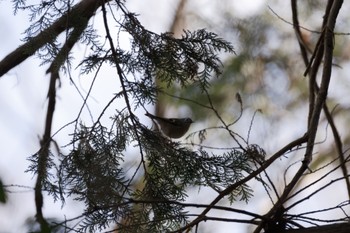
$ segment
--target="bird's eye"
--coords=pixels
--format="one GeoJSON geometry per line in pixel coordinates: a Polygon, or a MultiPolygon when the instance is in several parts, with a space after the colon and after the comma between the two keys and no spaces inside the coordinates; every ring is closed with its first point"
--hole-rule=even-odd
{"type": "Polygon", "coordinates": [[[191,118],[186,118],[185,121],[187,123],[192,123],[193,122],[191,118]]]}

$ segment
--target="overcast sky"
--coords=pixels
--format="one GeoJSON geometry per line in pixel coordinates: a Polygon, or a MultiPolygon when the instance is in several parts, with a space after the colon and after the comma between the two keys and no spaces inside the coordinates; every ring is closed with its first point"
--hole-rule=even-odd
{"type": "MultiPolygon", "coordinates": [[[[4,76],[0,78],[0,176],[5,184],[23,185],[25,187],[13,187],[8,202],[4,205],[0,204],[0,232],[24,232],[24,220],[35,215],[33,191],[29,188],[34,186],[35,178],[32,174],[23,172],[28,168],[29,163],[26,159],[39,149],[39,138],[42,137],[47,104],[46,98],[49,78],[45,73],[47,66],[40,66],[40,60],[30,58],[4,76]]],[[[146,28],[159,33],[167,30],[172,19],[169,15],[173,14],[178,1],[172,0],[161,1],[157,0],[140,1],[134,0],[129,2],[130,10],[140,15],[140,19],[146,28]]],[[[21,43],[22,34],[28,25],[28,15],[19,12],[15,17],[12,13],[12,3],[8,0],[0,2],[1,11],[0,16],[0,45],[0,59],[13,50],[21,43]]],[[[74,120],[82,104],[82,100],[66,76],[57,94],[57,105],[54,120],[53,133],[68,122],[74,120]]],[[[89,100],[89,106],[92,112],[99,114],[102,109],[118,90],[119,86],[115,78],[115,70],[104,68],[101,73],[92,93],[93,98],[89,100]]],[[[79,215],[81,206],[75,202],[68,202],[61,211],[61,203],[54,204],[50,197],[45,197],[45,207],[44,211],[46,217],[62,217],[63,212],[67,218],[79,215]]],[[[236,0],[229,3],[237,13],[237,17],[243,17],[251,15],[260,10],[266,10],[268,2],[260,0],[240,1],[236,0]]],[[[80,89],[86,93],[93,77],[79,77],[79,70],[72,70],[73,78],[80,89]]],[[[55,138],[60,145],[64,145],[70,141],[67,135],[72,129],[68,127],[55,138]]],[[[202,0],[202,7],[198,8],[206,14],[210,14],[210,1],[202,0]]],[[[89,52],[86,47],[79,47],[74,49],[79,52],[80,56],[77,61],[89,52]]],[[[87,123],[91,123],[89,112],[83,111],[83,117],[87,123]]],[[[95,26],[100,27],[100,14],[95,17],[95,26]]],[[[225,232],[224,228],[219,231],[215,232],[225,232]]]]}

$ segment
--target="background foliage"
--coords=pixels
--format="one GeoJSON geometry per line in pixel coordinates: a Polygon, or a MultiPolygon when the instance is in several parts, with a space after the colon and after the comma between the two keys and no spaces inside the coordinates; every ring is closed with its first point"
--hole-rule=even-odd
{"type": "MultiPolygon", "coordinates": [[[[26,12],[32,24],[26,29],[23,44],[0,60],[0,75],[5,76],[20,63],[33,56],[37,57],[49,76],[46,113],[40,138],[40,145],[29,158],[27,172],[36,175],[33,189],[36,214],[28,222],[29,230],[42,232],[69,231],[163,232],[179,232],[183,231],[204,232],[210,222],[228,223],[228,229],[245,222],[249,232],[273,232],[332,223],[342,223],[348,220],[350,188],[347,168],[349,135],[346,125],[348,118],[347,78],[348,42],[347,38],[348,18],[343,11],[342,1],[292,1],[289,8],[277,1],[272,1],[258,13],[242,17],[236,16],[230,1],[210,3],[210,15],[194,9],[201,9],[193,1],[179,1],[169,32],[154,33],[139,21],[140,16],[128,10],[127,1],[43,1],[30,5],[24,1],[13,1],[14,13],[26,12]],[[172,141],[150,127],[142,115],[153,106],[157,115],[182,117],[190,115],[196,121],[186,138],[172,141]],[[68,80],[79,100],[73,119],[57,124],[54,117],[60,111],[61,94],[68,80]],[[49,196],[65,207],[73,202],[82,204],[78,214],[67,218],[60,214],[51,218],[43,212],[49,196]],[[104,104],[94,102],[96,89],[104,91],[107,95],[104,104]],[[108,70],[114,87],[109,92],[109,83],[104,81],[104,69],[108,70]],[[77,45],[88,48],[81,59],[76,49],[77,45]],[[85,79],[91,81],[85,88],[79,83],[85,79]]],[[[17,192],[26,187],[9,183],[0,184],[0,201],[6,203],[12,187],[17,192]]]]}

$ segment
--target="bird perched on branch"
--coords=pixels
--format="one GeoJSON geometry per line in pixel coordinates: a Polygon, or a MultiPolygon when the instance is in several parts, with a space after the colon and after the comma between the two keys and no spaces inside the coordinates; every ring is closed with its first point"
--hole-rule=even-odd
{"type": "Polygon", "coordinates": [[[188,130],[190,126],[193,122],[191,118],[165,118],[156,116],[151,114],[147,112],[145,115],[152,119],[153,121],[156,120],[160,127],[162,132],[167,136],[171,138],[179,138],[183,136],[188,130]]]}

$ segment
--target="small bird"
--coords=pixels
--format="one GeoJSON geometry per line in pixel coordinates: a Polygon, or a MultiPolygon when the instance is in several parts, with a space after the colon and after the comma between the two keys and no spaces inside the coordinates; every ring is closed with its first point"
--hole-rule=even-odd
{"type": "Polygon", "coordinates": [[[144,114],[153,120],[156,120],[160,126],[162,132],[167,136],[171,138],[179,138],[183,136],[188,130],[190,126],[193,122],[191,118],[165,118],[156,116],[151,114],[147,112],[148,113],[144,114]]]}

